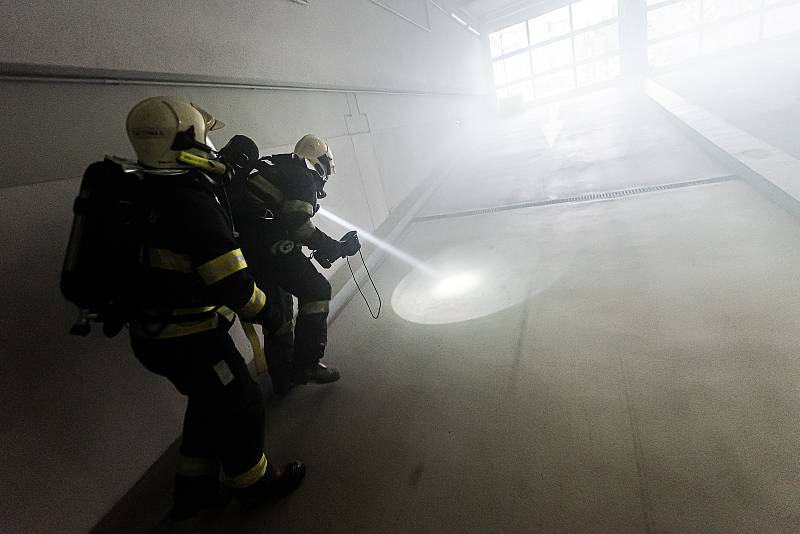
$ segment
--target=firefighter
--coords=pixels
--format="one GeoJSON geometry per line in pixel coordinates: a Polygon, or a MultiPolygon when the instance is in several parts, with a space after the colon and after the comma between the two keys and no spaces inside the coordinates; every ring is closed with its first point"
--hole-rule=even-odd
{"type": "Polygon", "coordinates": [[[169,379],[180,393],[188,397],[178,469],[175,480],[173,517],[180,519],[195,515],[198,508],[222,502],[226,493],[220,485],[220,467],[230,494],[246,507],[285,495],[300,486],[306,467],[298,461],[277,467],[264,454],[264,404],[259,387],[250,375],[228,332],[236,314],[250,321],[268,325],[273,321],[266,305],[266,295],[252,279],[232,228],[232,221],[224,206],[225,184],[237,167],[236,162],[254,157],[245,153],[229,154],[229,165],[214,160],[206,139],[207,132],[223,126],[209,114],[192,104],[170,97],[153,97],[136,104],[127,117],[127,133],[136,152],[146,193],[147,217],[142,237],[141,274],[137,317],[129,324],[134,355],[151,371],[169,379]]]}
{"type": "MultiPolygon", "coordinates": [[[[298,298],[298,308],[292,344],[292,329],[293,303],[283,295],[280,313],[283,317],[282,324],[273,332],[266,330],[268,353],[273,389],[279,394],[285,393],[293,384],[328,383],[340,379],[339,370],[321,363],[327,343],[327,320],[331,295],[331,285],[302,252],[302,245],[310,248],[316,261],[325,268],[341,257],[354,254],[358,251],[328,236],[314,225],[311,219],[319,208],[317,200],[325,197],[324,186],[335,169],[333,155],[327,143],[317,136],[309,134],[299,140],[292,153],[269,156],[258,161],[252,174],[231,192],[232,209],[240,235],[239,240],[258,283],[267,286],[275,285],[298,298]]],[[[219,152],[223,156],[229,151],[236,152],[238,135],[219,152]]]]}

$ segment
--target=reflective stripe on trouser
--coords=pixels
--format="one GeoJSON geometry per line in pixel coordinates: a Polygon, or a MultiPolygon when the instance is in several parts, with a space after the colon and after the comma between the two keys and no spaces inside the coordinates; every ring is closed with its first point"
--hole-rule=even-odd
{"type": "Polygon", "coordinates": [[[319,300],[321,301],[301,302],[298,303],[298,315],[324,314],[327,316],[329,312],[329,307],[330,301],[326,300],[319,300]]]}
{"type": "Polygon", "coordinates": [[[188,399],[184,420],[181,452],[183,456],[200,458],[213,457],[218,458],[225,473],[236,475],[246,472],[259,461],[264,451],[264,402],[260,387],[251,377],[244,360],[227,332],[227,327],[185,337],[162,339],[131,337],[134,354],[150,371],[168,378],[188,399]],[[228,374],[226,381],[219,375],[218,368],[224,365],[228,374]]]}
{"type": "Polygon", "coordinates": [[[257,463],[244,472],[231,476],[230,475],[226,476],[226,484],[233,488],[241,489],[249,487],[255,484],[267,473],[268,463],[265,455],[263,453],[257,463]]]}
{"type": "Polygon", "coordinates": [[[216,475],[219,471],[219,464],[216,458],[212,457],[194,457],[181,455],[178,462],[177,474],[186,477],[195,477],[212,475],[216,475]]]}

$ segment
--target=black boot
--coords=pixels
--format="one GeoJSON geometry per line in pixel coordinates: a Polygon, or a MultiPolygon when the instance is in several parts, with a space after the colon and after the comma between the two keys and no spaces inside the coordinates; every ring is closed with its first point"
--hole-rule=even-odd
{"type": "Polygon", "coordinates": [[[294,384],[289,374],[271,374],[270,379],[271,379],[272,387],[274,393],[279,396],[284,396],[290,391],[294,384]]]}
{"type": "Polygon", "coordinates": [[[311,382],[322,384],[337,381],[341,376],[339,372],[336,368],[330,367],[318,362],[309,366],[297,368],[293,371],[292,379],[295,384],[304,384],[311,382]]]}
{"type": "Polygon", "coordinates": [[[232,489],[233,497],[237,499],[244,507],[248,509],[277,500],[286,496],[298,488],[304,478],[306,470],[304,463],[295,461],[281,466],[273,467],[270,463],[267,473],[257,482],[250,487],[232,489]]]}

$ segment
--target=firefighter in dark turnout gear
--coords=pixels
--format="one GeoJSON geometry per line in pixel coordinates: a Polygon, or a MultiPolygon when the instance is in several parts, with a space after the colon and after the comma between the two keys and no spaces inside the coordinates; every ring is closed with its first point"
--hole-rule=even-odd
{"type": "Polygon", "coordinates": [[[182,518],[194,515],[199,507],[216,504],[221,498],[220,466],[231,495],[247,506],[284,495],[298,487],[305,473],[304,465],[296,461],[281,467],[269,463],[264,453],[264,404],[259,387],[250,375],[228,332],[236,313],[244,319],[268,325],[273,321],[266,305],[267,297],[253,280],[233,232],[231,219],[221,203],[225,193],[220,182],[227,180],[235,167],[209,159],[211,149],[206,144],[206,131],[218,128],[220,123],[194,105],[169,97],[152,97],[141,102],[131,110],[127,122],[128,135],[137,153],[148,210],[142,237],[138,313],[129,326],[134,354],[148,369],[169,379],[188,399],[175,486],[173,517],[182,518]]]}
{"type": "MultiPolygon", "coordinates": [[[[321,364],[327,341],[327,320],[331,295],[331,285],[301,251],[303,245],[313,250],[316,261],[326,268],[343,255],[342,244],[317,228],[311,220],[318,208],[317,200],[325,196],[324,187],[328,178],[335,170],[332,152],[323,140],[313,135],[306,135],[296,145],[293,153],[274,155],[260,160],[245,182],[231,192],[231,201],[241,246],[259,284],[279,286],[298,298],[298,310],[294,333],[294,345],[290,364],[286,355],[291,339],[292,303],[285,300],[281,311],[285,319],[278,331],[266,333],[280,348],[268,351],[270,371],[275,391],[283,394],[292,383],[301,384],[309,382],[326,383],[340,379],[339,370],[321,364]]],[[[225,154],[230,145],[220,151],[225,154]]]]}

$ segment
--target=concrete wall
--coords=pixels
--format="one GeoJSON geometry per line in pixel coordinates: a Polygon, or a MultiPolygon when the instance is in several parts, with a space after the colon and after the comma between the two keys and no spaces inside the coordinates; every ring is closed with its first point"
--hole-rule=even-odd
{"type": "MultiPolygon", "coordinates": [[[[386,224],[420,184],[440,178],[433,171],[458,148],[464,127],[479,117],[483,70],[480,41],[434,8],[429,11],[430,32],[367,0],[313,0],[309,8],[286,1],[174,3],[105,1],[2,2],[0,28],[0,140],[7,156],[0,178],[0,300],[2,304],[0,336],[0,445],[5,454],[0,466],[1,531],[5,532],[86,531],[119,499],[179,434],[184,401],[167,382],[148,373],[133,359],[125,335],[109,340],[97,333],[87,340],[66,335],[76,313],[58,292],[58,277],[71,218],[71,205],[84,167],[105,154],[132,155],[123,130],[126,113],[137,100],[156,94],[175,94],[198,102],[229,125],[212,139],[220,146],[235,132],[252,136],[265,153],[287,150],[303,133],[315,132],[328,138],[337,157],[337,174],[330,183],[325,207],[364,228],[386,233],[386,224]],[[215,84],[221,81],[280,85],[283,89],[244,88],[215,84]],[[105,78],[128,78],[119,83],[97,83],[98,72],[105,78]],[[33,80],[13,74],[48,74],[33,80]]],[[[322,220],[319,225],[337,235],[343,230],[322,220]]]]}

